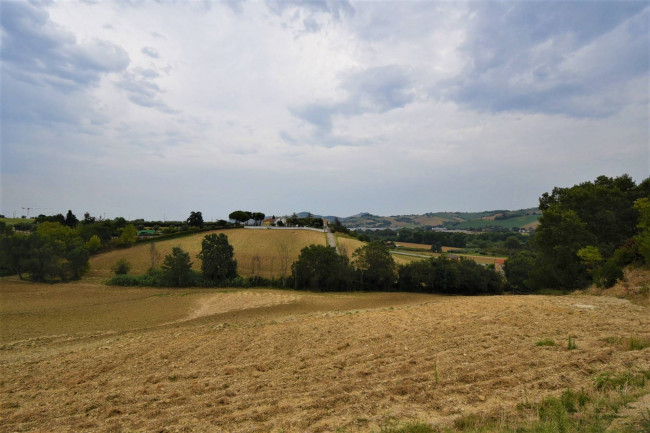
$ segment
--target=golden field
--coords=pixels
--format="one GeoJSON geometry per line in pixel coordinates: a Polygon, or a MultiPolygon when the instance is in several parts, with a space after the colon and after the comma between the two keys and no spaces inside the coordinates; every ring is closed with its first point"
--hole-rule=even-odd
{"type": "MultiPolygon", "coordinates": [[[[281,249],[285,249],[287,253],[289,266],[288,271],[289,275],[291,263],[298,259],[301,249],[311,244],[326,245],[325,233],[305,230],[228,229],[191,235],[186,237],[153,243],[157,257],[157,267],[161,264],[164,256],[170,253],[173,247],[177,246],[189,253],[192,259],[194,269],[200,270],[201,262],[197,257],[201,249],[201,242],[207,234],[213,233],[226,235],[234,250],[235,258],[238,263],[238,273],[245,277],[253,276],[253,269],[256,275],[267,277],[281,277],[281,249]]],[[[132,264],[131,274],[144,274],[151,266],[151,248],[149,243],[137,245],[127,249],[119,249],[92,257],[90,261],[91,270],[89,276],[107,278],[111,276],[111,268],[120,258],[124,258],[132,264]]]]}
{"type": "Polygon", "coordinates": [[[253,289],[241,290],[118,288],[85,282],[42,286],[11,278],[0,280],[1,321],[0,362],[2,397],[0,408],[0,431],[95,432],[376,432],[387,419],[414,420],[447,427],[458,418],[472,414],[503,416],[525,401],[534,402],[568,388],[589,387],[600,372],[650,370],[650,348],[631,351],[611,342],[634,336],[650,339],[650,315],[648,309],[621,299],[582,295],[556,297],[538,296],[456,297],[398,293],[354,293],[320,294],[282,290],[253,289]],[[535,343],[543,339],[554,339],[558,345],[544,348],[535,343]],[[574,335],[578,349],[567,351],[566,338],[574,335]]]}

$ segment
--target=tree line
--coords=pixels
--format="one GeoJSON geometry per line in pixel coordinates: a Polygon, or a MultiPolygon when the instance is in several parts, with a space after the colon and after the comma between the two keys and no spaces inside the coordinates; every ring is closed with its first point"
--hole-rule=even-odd
{"type": "Polygon", "coordinates": [[[485,267],[469,260],[456,260],[443,257],[401,266],[396,265],[388,247],[382,242],[371,242],[354,251],[351,262],[345,255],[339,255],[334,248],[321,245],[311,245],[302,249],[297,261],[292,264],[290,277],[280,279],[265,279],[260,277],[242,278],[237,273],[237,263],[234,257],[234,251],[225,234],[211,234],[204,237],[201,251],[196,257],[201,260],[201,272],[192,270],[192,259],[188,253],[177,246],[167,255],[159,269],[153,267],[144,275],[128,275],[129,266],[125,263],[118,263],[114,268],[116,274],[108,283],[113,285],[136,286],[162,286],[181,287],[190,286],[217,287],[236,286],[241,287],[262,286],[285,287],[303,290],[336,292],[345,291],[398,291],[473,295],[480,294],[499,294],[503,291],[504,280],[493,268],[485,267]]]}

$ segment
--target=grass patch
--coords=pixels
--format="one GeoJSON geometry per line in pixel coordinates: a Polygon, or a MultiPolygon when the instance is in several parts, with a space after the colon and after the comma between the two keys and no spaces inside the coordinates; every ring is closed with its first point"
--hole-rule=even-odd
{"type": "Polygon", "coordinates": [[[545,338],[541,340],[540,340],[535,343],[536,346],[556,346],[556,341],[550,338],[545,338]]]}
{"type": "Polygon", "coordinates": [[[577,345],[576,340],[574,336],[569,335],[568,337],[567,348],[569,350],[573,350],[577,349],[577,345]]]}
{"type": "MultiPolygon", "coordinates": [[[[432,427],[426,424],[399,424],[394,421],[390,426],[382,428],[379,433],[406,433],[410,432],[437,433],[605,433],[614,419],[618,417],[621,409],[631,402],[649,393],[648,382],[650,371],[642,372],[605,372],[594,378],[594,386],[589,391],[584,389],[576,390],[567,389],[558,397],[550,396],[535,404],[528,403],[519,405],[519,412],[511,415],[502,414],[498,416],[479,414],[470,414],[459,417],[454,422],[453,427],[432,427]]],[[[643,433],[650,432],[650,409],[630,421],[623,430],[615,429],[610,433],[643,433]]]]}
{"type": "Polygon", "coordinates": [[[408,422],[399,424],[394,422],[388,422],[387,424],[383,425],[379,431],[379,433],[436,433],[439,431],[428,424],[421,422],[408,422]]]}
{"type": "Polygon", "coordinates": [[[631,337],[625,341],[625,346],[626,350],[642,350],[646,348],[650,347],[650,339],[646,338],[638,337],[631,337]]]}

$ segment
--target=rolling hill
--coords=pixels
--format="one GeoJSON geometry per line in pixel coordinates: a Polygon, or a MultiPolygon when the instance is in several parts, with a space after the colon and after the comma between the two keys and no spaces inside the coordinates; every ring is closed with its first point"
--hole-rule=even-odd
{"type": "MultiPolygon", "coordinates": [[[[352,229],[388,229],[411,228],[443,228],[447,229],[483,231],[498,229],[505,229],[510,230],[515,227],[528,229],[536,227],[541,211],[537,208],[529,208],[512,211],[508,210],[497,210],[477,212],[433,212],[422,214],[410,214],[404,215],[382,216],[364,212],[347,217],[313,215],[333,222],[336,217],[345,226],[352,229]]],[[[308,216],[307,211],[296,214],[300,217],[308,216]]]]}

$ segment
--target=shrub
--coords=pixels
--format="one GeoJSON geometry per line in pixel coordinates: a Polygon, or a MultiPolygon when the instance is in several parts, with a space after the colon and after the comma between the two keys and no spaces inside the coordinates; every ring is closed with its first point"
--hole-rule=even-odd
{"type": "Polygon", "coordinates": [[[129,273],[131,269],[131,265],[126,259],[122,258],[121,258],[111,267],[112,271],[117,275],[125,275],[129,273]]]}

